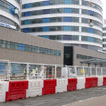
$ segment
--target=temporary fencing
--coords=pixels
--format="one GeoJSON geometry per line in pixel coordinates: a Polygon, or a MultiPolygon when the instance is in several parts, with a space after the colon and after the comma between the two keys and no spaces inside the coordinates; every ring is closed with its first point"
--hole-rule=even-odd
{"type": "Polygon", "coordinates": [[[42,79],[39,79],[35,80],[29,80],[28,86],[28,90],[26,92],[26,97],[28,98],[29,97],[33,97],[42,95],[43,81],[42,79]]]}
{"type": "Polygon", "coordinates": [[[56,93],[62,92],[66,92],[67,90],[67,86],[68,84],[67,79],[63,78],[64,79],[57,79],[57,80],[56,93]]]}
{"type": "Polygon", "coordinates": [[[9,89],[7,93],[6,91],[6,101],[16,100],[24,98],[26,98],[26,91],[28,88],[28,81],[10,81],[9,84],[9,89]]]}
{"type": "Polygon", "coordinates": [[[85,78],[81,77],[78,77],[77,80],[77,89],[79,90],[80,89],[84,89],[85,87],[85,78]]]}
{"type": "Polygon", "coordinates": [[[49,80],[44,80],[43,85],[42,91],[42,95],[52,94],[56,93],[56,87],[57,83],[56,79],[47,79],[49,80]]]}
{"type": "Polygon", "coordinates": [[[89,77],[85,78],[83,77],[73,78],[69,78],[47,79],[40,79],[32,80],[16,81],[0,81],[0,102],[10,101],[12,100],[16,100],[24,98],[33,97],[44,95],[53,94],[63,92],[77,90],[88,88],[90,88],[100,86],[104,86],[102,85],[106,86],[106,77],[98,76],[100,77],[89,77]]]}
{"type": "Polygon", "coordinates": [[[77,78],[72,78],[68,79],[67,91],[70,91],[77,90],[77,78]]]}

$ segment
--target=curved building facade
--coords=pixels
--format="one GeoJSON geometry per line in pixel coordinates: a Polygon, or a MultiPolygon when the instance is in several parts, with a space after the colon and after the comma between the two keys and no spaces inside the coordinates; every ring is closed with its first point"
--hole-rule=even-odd
{"type": "Polygon", "coordinates": [[[102,25],[103,27],[102,20],[103,20],[102,13],[102,4],[100,0],[23,0],[22,5],[22,11],[21,24],[21,28],[22,32],[27,33],[28,33],[34,36],[38,36],[49,39],[54,40],[61,42],[65,44],[65,46],[70,46],[74,45],[89,49],[95,50],[102,49],[102,25]]]}
{"type": "Polygon", "coordinates": [[[103,51],[105,51],[106,53],[106,20],[104,20],[103,27],[103,51]]]}
{"type": "Polygon", "coordinates": [[[12,29],[16,30],[20,30],[20,16],[21,4],[21,0],[0,0],[0,26],[6,27],[12,29]]]}

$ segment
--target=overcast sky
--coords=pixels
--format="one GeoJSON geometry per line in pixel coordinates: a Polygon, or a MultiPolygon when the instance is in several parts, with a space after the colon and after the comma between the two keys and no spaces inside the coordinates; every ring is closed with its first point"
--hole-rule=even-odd
{"type": "Polygon", "coordinates": [[[105,20],[106,18],[106,0],[101,0],[103,4],[103,14],[105,20]]]}

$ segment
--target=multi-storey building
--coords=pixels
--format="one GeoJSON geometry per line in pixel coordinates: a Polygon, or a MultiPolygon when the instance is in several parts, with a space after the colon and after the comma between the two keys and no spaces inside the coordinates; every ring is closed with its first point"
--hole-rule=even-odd
{"type": "Polygon", "coordinates": [[[54,40],[61,42],[65,44],[65,46],[70,46],[74,45],[82,47],[89,49],[95,50],[102,49],[102,18],[103,20],[102,13],[102,4],[100,0],[23,0],[22,5],[22,11],[21,24],[21,28],[22,32],[27,33],[28,33],[34,36],[38,36],[49,39],[54,40]]]}
{"type": "Polygon", "coordinates": [[[21,0],[0,0],[0,26],[1,26],[9,28],[16,30],[20,30],[20,16],[21,4],[21,0]]]}

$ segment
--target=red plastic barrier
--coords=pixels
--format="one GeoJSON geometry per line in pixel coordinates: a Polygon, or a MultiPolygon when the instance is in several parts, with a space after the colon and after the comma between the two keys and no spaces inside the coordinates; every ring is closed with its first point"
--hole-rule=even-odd
{"type": "Polygon", "coordinates": [[[6,101],[14,100],[23,99],[21,98],[26,98],[26,89],[28,89],[28,81],[10,81],[9,84],[9,90],[10,91],[6,92],[6,101]]]}
{"type": "Polygon", "coordinates": [[[67,91],[70,91],[77,90],[77,78],[72,78],[68,79],[67,91]]]}
{"type": "Polygon", "coordinates": [[[106,77],[103,77],[103,86],[106,86],[106,77]]]}
{"type": "Polygon", "coordinates": [[[92,87],[97,87],[98,85],[98,78],[97,77],[93,77],[92,80],[92,87]]]}
{"type": "Polygon", "coordinates": [[[93,82],[92,78],[85,78],[85,88],[91,88],[92,86],[92,80],[93,82]]]}
{"type": "Polygon", "coordinates": [[[56,93],[56,90],[55,90],[57,83],[56,79],[52,79],[48,80],[44,80],[44,81],[43,85],[44,83],[42,90],[42,95],[45,95],[52,94],[56,93]]]}

